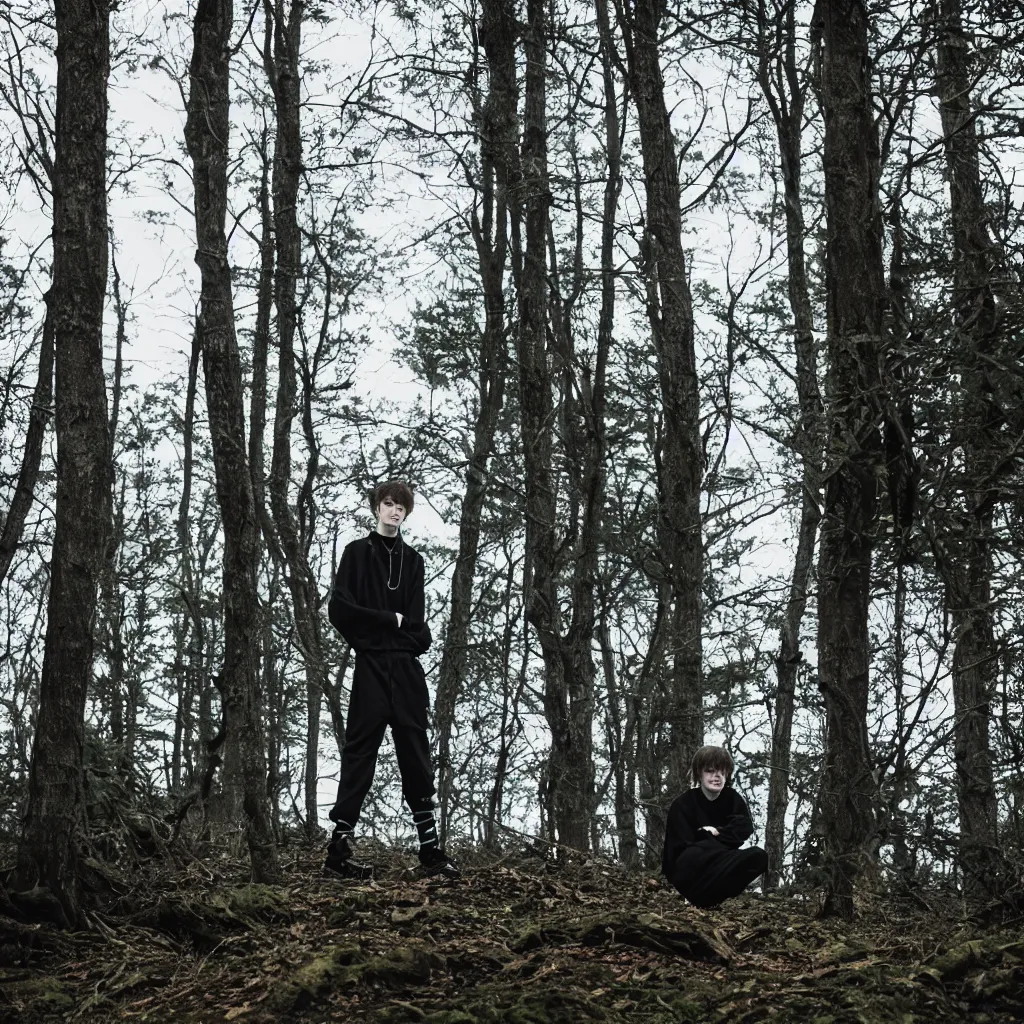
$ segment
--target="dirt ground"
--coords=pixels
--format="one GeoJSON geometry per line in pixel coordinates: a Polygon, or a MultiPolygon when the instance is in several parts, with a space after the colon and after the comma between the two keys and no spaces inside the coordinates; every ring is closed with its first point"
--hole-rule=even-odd
{"type": "Polygon", "coordinates": [[[524,856],[466,862],[464,880],[454,884],[418,877],[412,857],[389,856],[371,884],[321,879],[315,855],[291,854],[280,886],[249,885],[230,862],[211,868],[197,861],[172,880],[155,877],[94,919],[93,931],[68,935],[38,924],[0,932],[0,1022],[173,1022],[368,1021],[446,1024],[575,1024],[579,1022],[800,1022],[804,1024],[943,1024],[950,1021],[990,1024],[1024,1021],[1024,939],[1020,920],[984,929],[965,915],[960,903],[933,895],[869,900],[853,926],[818,918],[815,898],[749,894],[708,912],[690,907],[661,880],[608,865],[560,866],[524,856]]]}

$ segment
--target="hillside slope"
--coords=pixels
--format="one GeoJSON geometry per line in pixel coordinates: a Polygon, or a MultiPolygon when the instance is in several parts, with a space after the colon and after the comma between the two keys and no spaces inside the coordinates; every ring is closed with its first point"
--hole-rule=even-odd
{"type": "Polygon", "coordinates": [[[289,865],[285,884],[271,888],[233,882],[228,864],[217,881],[199,864],[181,876],[126,895],[119,909],[97,919],[95,932],[69,936],[38,926],[9,926],[0,949],[0,1019],[32,1024],[59,1020],[180,1022],[369,1021],[445,1024],[559,1024],[573,1022],[756,1022],[937,1024],[968,1021],[984,1024],[1024,1021],[1024,945],[1019,926],[981,933],[953,905],[916,899],[911,910],[889,900],[867,905],[855,926],[815,919],[815,903],[786,897],[746,895],[712,912],[693,909],[660,881],[607,866],[557,867],[525,859],[467,865],[465,880],[454,885],[419,878],[395,857],[372,884],[345,883],[318,878],[318,862],[304,856],[289,865]]]}

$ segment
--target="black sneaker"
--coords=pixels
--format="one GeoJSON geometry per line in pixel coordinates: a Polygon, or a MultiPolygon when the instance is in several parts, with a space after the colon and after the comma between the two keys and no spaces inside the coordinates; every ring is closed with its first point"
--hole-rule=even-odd
{"type": "Polygon", "coordinates": [[[450,880],[455,880],[461,878],[461,873],[456,863],[439,848],[435,846],[421,848],[419,852],[419,860],[425,874],[429,876],[440,875],[450,880]]]}
{"type": "Polygon", "coordinates": [[[337,878],[361,880],[370,880],[373,876],[373,870],[372,865],[354,860],[350,857],[344,859],[335,857],[329,853],[324,863],[322,871],[324,876],[337,878]]]}
{"type": "Polygon", "coordinates": [[[365,880],[372,878],[373,872],[372,865],[354,859],[352,850],[349,842],[350,832],[344,832],[336,831],[328,847],[327,857],[323,866],[323,872],[325,876],[350,879],[365,880]]]}

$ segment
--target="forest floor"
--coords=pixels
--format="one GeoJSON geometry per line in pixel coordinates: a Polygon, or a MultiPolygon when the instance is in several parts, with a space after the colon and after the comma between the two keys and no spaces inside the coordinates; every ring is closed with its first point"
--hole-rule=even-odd
{"type": "Polygon", "coordinates": [[[454,884],[418,877],[414,858],[389,855],[371,884],[320,878],[318,856],[292,853],[286,857],[282,885],[250,886],[228,861],[214,871],[197,862],[173,879],[154,879],[94,920],[94,931],[68,934],[37,925],[0,945],[0,1020],[28,1024],[56,1021],[244,1022],[378,1021],[393,1024],[575,1024],[586,1021],[734,1024],[768,1021],[844,1024],[1024,1021],[1024,932],[1019,921],[984,927],[964,915],[962,904],[934,895],[867,901],[853,925],[816,917],[817,902],[796,897],[744,895],[711,912],[690,907],[661,880],[600,864],[558,866],[524,856],[464,862],[464,879],[454,884]]]}

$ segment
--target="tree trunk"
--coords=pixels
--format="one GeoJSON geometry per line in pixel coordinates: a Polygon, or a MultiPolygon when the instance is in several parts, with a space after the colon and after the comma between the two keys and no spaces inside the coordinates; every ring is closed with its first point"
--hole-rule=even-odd
{"type": "Polygon", "coordinates": [[[487,489],[487,472],[505,389],[505,314],[504,279],[507,251],[508,193],[511,167],[503,155],[516,148],[516,113],[518,96],[512,7],[504,0],[482,4],[483,38],[489,72],[488,94],[482,108],[480,135],[482,193],[479,214],[476,205],[472,212],[472,230],[477,252],[486,319],[480,342],[478,388],[479,402],[459,524],[459,547],[452,580],[450,612],[438,678],[435,717],[437,737],[441,843],[447,838],[452,782],[451,742],[456,710],[465,679],[471,606],[479,543],[481,514],[487,489]]]}
{"type": "Polygon", "coordinates": [[[568,745],[573,763],[566,780],[571,785],[574,805],[573,828],[579,831],[572,845],[583,850],[590,845],[582,834],[583,827],[592,832],[596,803],[592,737],[596,670],[593,651],[597,626],[595,592],[598,579],[606,480],[606,372],[612,341],[615,301],[614,250],[615,216],[621,183],[621,158],[619,117],[612,65],[612,43],[606,4],[598,2],[604,86],[605,143],[607,170],[603,200],[601,242],[601,303],[593,365],[581,360],[576,353],[571,313],[584,288],[583,259],[584,222],[581,169],[573,154],[576,219],[574,262],[566,296],[561,295],[555,240],[550,238],[550,287],[551,335],[561,355],[563,444],[569,485],[569,534],[561,544],[573,543],[569,561],[572,567],[568,584],[571,619],[564,637],[558,637],[568,716],[568,745]]]}
{"type": "Polygon", "coordinates": [[[274,288],[279,346],[278,385],[275,408],[274,439],[269,491],[274,524],[284,557],[298,644],[306,673],[307,732],[304,789],[307,834],[312,841],[318,835],[317,782],[320,702],[328,686],[318,605],[318,586],[307,562],[306,539],[298,528],[290,503],[292,423],[298,409],[294,346],[296,327],[296,282],[301,270],[301,238],[298,224],[297,209],[302,156],[299,60],[304,3],[292,0],[286,18],[284,0],[264,0],[265,15],[273,23],[273,55],[264,52],[265,68],[275,96],[276,126],[272,188],[276,257],[274,288]]]}
{"type": "Polygon", "coordinates": [[[609,756],[614,776],[614,799],[615,821],[619,861],[630,870],[639,864],[639,845],[636,827],[635,798],[636,771],[635,764],[635,702],[631,694],[625,693],[625,724],[622,719],[619,688],[615,677],[615,663],[607,620],[608,609],[606,600],[602,608],[599,629],[599,636],[608,707],[608,736],[609,756]]]}
{"type": "Polygon", "coordinates": [[[107,549],[104,570],[101,576],[99,600],[99,635],[106,641],[102,656],[108,667],[106,681],[111,708],[110,721],[110,737],[118,748],[116,756],[119,768],[123,773],[129,772],[133,761],[132,741],[129,726],[132,717],[126,668],[125,629],[126,596],[119,587],[118,569],[125,537],[125,513],[128,472],[119,473],[115,456],[122,387],[123,359],[128,311],[127,303],[122,299],[116,256],[111,252],[111,283],[117,324],[115,336],[115,353],[110,403],[109,432],[110,456],[117,498],[114,504],[112,522],[113,531],[107,549]]]}
{"type": "MultiPolygon", "coordinates": [[[[253,335],[250,403],[249,464],[257,513],[266,535],[265,478],[264,434],[266,423],[267,388],[267,370],[274,288],[274,263],[275,249],[270,194],[271,161],[268,154],[268,130],[264,129],[261,138],[260,155],[263,162],[258,198],[261,226],[260,249],[260,267],[258,280],[256,314],[253,335]]],[[[267,544],[272,543],[272,539],[267,537],[267,544]]]]}
{"type": "Polygon", "coordinates": [[[669,797],[688,787],[689,767],[693,754],[703,741],[702,620],[703,547],[700,506],[703,460],[699,423],[700,406],[694,347],[694,321],[685,254],[681,239],[681,211],[676,149],[664,92],[659,37],[664,6],[660,0],[636,0],[629,15],[624,4],[619,10],[626,51],[629,80],[637,111],[646,193],[646,212],[642,250],[649,320],[657,358],[663,417],[663,428],[659,456],[659,541],[671,588],[671,606],[667,644],[672,663],[667,724],[670,736],[668,781],[669,797]]]}
{"type": "Polygon", "coordinates": [[[634,737],[631,754],[635,773],[639,781],[639,799],[645,822],[644,858],[647,865],[652,868],[660,866],[667,819],[667,809],[664,790],[665,768],[664,743],[661,739],[663,724],[669,716],[664,713],[663,679],[666,623],[670,619],[671,589],[666,583],[658,586],[658,602],[643,663],[631,686],[631,701],[634,737]]]}
{"type": "Polygon", "coordinates": [[[954,296],[959,332],[957,346],[963,371],[963,397],[952,440],[963,448],[963,486],[959,512],[947,537],[948,558],[937,559],[947,583],[947,601],[957,630],[953,659],[954,741],[960,833],[958,847],[967,890],[982,894],[999,888],[1005,865],[998,845],[996,796],[989,736],[990,707],[997,667],[991,581],[991,547],[996,490],[985,483],[992,480],[1004,441],[1000,437],[1003,416],[992,400],[988,375],[994,372],[984,359],[993,355],[998,316],[991,273],[1000,264],[1000,254],[988,231],[970,86],[972,78],[970,44],[962,23],[960,0],[940,0],[936,65],[941,118],[950,188],[953,238],[955,251],[954,296]]]}
{"type": "Polygon", "coordinates": [[[341,697],[346,676],[352,656],[351,648],[346,643],[337,673],[335,682],[329,685],[325,695],[331,720],[336,746],[340,756],[344,748],[345,716],[342,706],[341,697]]]}
{"type": "Polygon", "coordinates": [[[205,645],[203,622],[198,612],[198,597],[194,585],[193,542],[190,522],[194,440],[195,404],[198,381],[198,369],[201,353],[198,333],[194,333],[189,363],[182,431],[182,487],[176,523],[176,533],[179,549],[180,582],[179,587],[182,600],[181,619],[177,629],[175,668],[180,680],[174,730],[174,768],[172,775],[176,790],[182,785],[182,764],[189,766],[189,783],[196,764],[189,754],[200,739],[194,734],[195,719],[192,712],[197,694],[203,690],[203,652],[205,645]]]}
{"type": "Polygon", "coordinates": [[[870,663],[868,620],[878,481],[885,478],[881,442],[880,352],[884,295],[881,218],[878,197],[878,147],[871,102],[871,70],[866,13],[859,0],[821,0],[819,7],[824,48],[822,63],[822,103],[825,127],[824,170],[827,223],[826,286],[828,321],[827,437],[824,475],[825,493],[819,564],[819,681],[825,699],[827,720],[822,795],[823,852],[827,876],[824,913],[853,918],[854,881],[873,851],[876,831],[875,790],[866,732],[870,663]]]}
{"type": "Polygon", "coordinates": [[[112,510],[112,533],[105,555],[104,569],[100,581],[96,630],[101,654],[101,661],[106,663],[107,670],[101,681],[105,684],[106,694],[100,693],[103,704],[109,703],[109,733],[111,741],[118,747],[118,761],[123,763],[125,752],[126,708],[126,662],[124,638],[125,621],[125,595],[119,592],[117,574],[117,560],[124,538],[124,513],[126,498],[126,475],[122,473],[119,481],[116,465],[112,464],[114,487],[117,497],[112,510]]]}
{"type": "Polygon", "coordinates": [[[545,6],[542,0],[527,0],[525,100],[521,154],[521,204],[525,241],[518,291],[519,313],[517,344],[519,363],[521,427],[525,469],[527,557],[530,567],[525,599],[526,617],[538,635],[545,669],[544,714],[551,733],[551,747],[546,775],[552,823],[560,844],[578,850],[588,849],[593,796],[593,775],[589,722],[584,736],[574,713],[563,654],[557,591],[556,512],[553,454],[554,409],[547,337],[549,294],[547,275],[548,208],[550,200],[547,160],[546,94],[547,46],[545,6]]]}
{"type": "Polygon", "coordinates": [[[801,135],[806,89],[796,59],[795,1],[787,4],[784,19],[770,18],[775,27],[775,38],[767,38],[769,19],[763,2],[758,9],[761,40],[758,77],[776,126],[785,199],[789,300],[794,319],[794,342],[800,422],[793,445],[801,460],[801,515],[792,575],[776,664],[777,680],[766,825],[766,849],[769,865],[764,877],[765,890],[776,887],[779,881],[784,852],[796,680],[801,658],[800,637],[820,518],[822,410],[812,312],[803,245],[805,232],[801,191],[802,162],[801,135]]]}
{"type": "Polygon", "coordinates": [[[29,782],[28,808],[13,885],[22,889],[45,885],[59,900],[68,924],[81,924],[79,858],[84,826],[83,760],[85,702],[92,674],[94,621],[98,586],[111,529],[112,485],[102,335],[108,256],[106,170],[107,83],[109,72],[109,4],[103,0],[57,0],[57,75],[52,284],[56,377],[57,496],[46,640],[29,782]]]}
{"type": "MultiPolygon", "coordinates": [[[[280,842],[281,832],[281,798],[284,791],[290,791],[290,779],[282,778],[282,741],[286,728],[282,716],[282,711],[284,679],[276,655],[270,614],[264,616],[262,628],[262,649],[264,653],[262,662],[263,688],[266,711],[267,745],[267,790],[270,799],[271,823],[275,838],[280,842]]],[[[275,572],[269,586],[269,601],[280,599],[280,592],[275,572]]]]}
{"type": "Polygon", "coordinates": [[[25,523],[33,502],[40,467],[47,422],[52,414],[54,365],[54,327],[52,289],[45,294],[46,309],[40,345],[38,376],[34,391],[22,462],[12,501],[0,533],[0,585],[6,577],[20,542],[25,523]]]}
{"type": "Polygon", "coordinates": [[[518,618],[511,615],[511,605],[515,582],[515,564],[510,558],[508,564],[504,599],[505,619],[501,642],[502,686],[502,709],[498,740],[499,746],[488,805],[487,816],[483,823],[483,844],[488,847],[497,847],[499,837],[495,830],[502,825],[505,786],[508,776],[508,765],[513,744],[519,736],[518,709],[525,683],[523,672],[518,673],[516,689],[513,694],[513,678],[512,655],[518,618]],[[517,729],[511,734],[511,719],[517,722],[517,729]]]}
{"type": "Polygon", "coordinates": [[[218,501],[224,530],[224,646],[223,689],[227,735],[225,754],[234,770],[224,772],[230,786],[235,776],[241,781],[242,805],[253,874],[260,882],[277,876],[277,866],[266,789],[266,762],[259,690],[259,615],[256,572],[259,561],[259,536],[245,441],[242,375],[236,336],[226,235],[227,181],[232,0],[199,0],[194,21],[194,46],[190,71],[191,82],[185,136],[194,171],[197,260],[201,273],[201,305],[196,327],[201,344],[218,501]]]}

